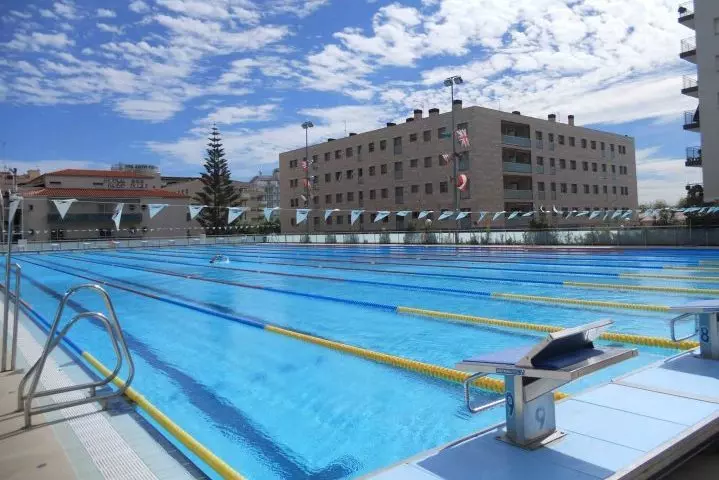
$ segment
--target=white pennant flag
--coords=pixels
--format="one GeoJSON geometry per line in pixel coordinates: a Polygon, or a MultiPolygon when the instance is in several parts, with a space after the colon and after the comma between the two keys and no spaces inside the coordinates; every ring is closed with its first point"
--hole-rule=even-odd
{"type": "Polygon", "coordinates": [[[534,211],[530,211],[525,213],[521,216],[524,217],[528,217],[532,216],[535,212],[534,211]]]}
{"type": "Polygon", "coordinates": [[[511,213],[507,219],[510,220],[516,218],[519,214],[521,212],[517,211],[513,211],[515,212],[511,212],[511,213]]]}
{"type": "Polygon", "coordinates": [[[611,213],[609,209],[608,208],[605,212],[605,214],[603,218],[603,220],[607,220],[608,216],[609,218],[610,213],[611,213]]]}
{"type": "Polygon", "coordinates": [[[493,221],[497,220],[499,217],[504,215],[505,211],[500,211],[502,212],[496,212],[493,217],[492,220],[493,221]]]}
{"type": "Polygon", "coordinates": [[[112,220],[115,224],[117,230],[119,230],[119,226],[121,219],[124,203],[118,203],[115,208],[114,212],[112,216],[112,220]]]}
{"type": "Polygon", "coordinates": [[[556,214],[560,214],[561,216],[561,211],[560,211],[556,208],[557,207],[553,205],[552,207],[552,211],[556,214]]]}
{"type": "Polygon", "coordinates": [[[264,216],[265,220],[269,222],[271,220],[272,214],[275,212],[273,211],[279,210],[279,207],[274,207],[272,208],[264,208],[264,216]]]}
{"type": "Polygon", "coordinates": [[[365,210],[352,210],[351,213],[351,224],[353,225],[360,216],[364,211],[365,210]]]}
{"type": "Polygon", "coordinates": [[[411,211],[398,211],[400,212],[396,212],[396,216],[402,217],[406,217],[407,215],[411,214],[411,211]]]}
{"type": "Polygon", "coordinates": [[[155,216],[163,209],[169,205],[167,204],[148,204],[148,209],[151,220],[155,216]]]}
{"type": "Polygon", "coordinates": [[[376,214],[374,221],[374,223],[377,223],[381,221],[390,215],[390,212],[388,211],[378,211],[376,214]]]}
{"type": "Polygon", "coordinates": [[[623,219],[628,219],[632,217],[633,215],[633,210],[629,209],[631,210],[627,210],[622,216],[623,219]]]}
{"type": "Polygon", "coordinates": [[[426,217],[431,213],[433,213],[433,211],[421,211],[419,214],[418,219],[422,219],[426,217]]]}
{"type": "Polygon", "coordinates": [[[231,223],[243,214],[249,208],[245,207],[228,207],[228,219],[227,221],[229,225],[231,223]]]}
{"type": "Polygon", "coordinates": [[[569,212],[568,210],[566,217],[564,218],[569,219],[571,217],[574,212],[570,210],[569,212]]]}
{"type": "Polygon", "coordinates": [[[194,219],[200,212],[204,207],[205,209],[205,205],[188,205],[190,215],[190,219],[194,219]]]}
{"type": "Polygon", "coordinates": [[[340,210],[338,209],[328,209],[326,210],[325,211],[325,216],[324,214],[325,222],[326,222],[332,214],[334,212],[336,212],[340,210]]]}
{"type": "Polygon", "coordinates": [[[438,221],[444,220],[449,218],[455,214],[455,212],[453,211],[445,211],[438,217],[438,221]]]}
{"type": "Polygon", "coordinates": [[[63,200],[53,200],[53,204],[54,203],[62,219],[64,218],[71,205],[78,200],[74,199],[65,199],[63,200]]]}
{"type": "Polygon", "coordinates": [[[297,209],[296,212],[296,222],[298,225],[302,223],[306,220],[308,215],[310,211],[310,209],[297,209]]]}
{"type": "Polygon", "coordinates": [[[470,213],[471,212],[461,212],[457,215],[456,220],[461,220],[467,217],[470,213]]]}
{"type": "Polygon", "coordinates": [[[579,217],[587,216],[589,213],[589,211],[585,210],[585,211],[578,212],[576,216],[579,217]]]}
{"type": "Polygon", "coordinates": [[[611,219],[614,219],[618,217],[622,214],[622,210],[617,208],[611,217],[611,219]]]}
{"type": "Polygon", "coordinates": [[[480,216],[477,222],[481,222],[484,219],[488,212],[485,212],[483,211],[478,213],[480,213],[480,216]]]}

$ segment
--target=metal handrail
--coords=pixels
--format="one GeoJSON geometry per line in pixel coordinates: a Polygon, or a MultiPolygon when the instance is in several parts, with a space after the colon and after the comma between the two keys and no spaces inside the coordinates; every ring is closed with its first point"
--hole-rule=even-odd
{"type": "Polygon", "coordinates": [[[691,76],[685,75],[683,77],[683,90],[686,90],[692,88],[698,87],[698,83],[696,78],[691,76]]]}
{"type": "MultiPolygon", "coordinates": [[[[1,367],[1,371],[6,371],[7,359],[7,340],[10,335],[12,336],[12,341],[9,367],[9,371],[15,371],[17,346],[20,293],[21,278],[22,274],[22,269],[19,264],[15,263],[10,266],[15,270],[15,293],[8,292],[7,300],[10,300],[11,296],[15,296],[14,309],[14,314],[12,332],[8,333],[8,327],[9,319],[3,319],[3,339],[1,355],[2,355],[1,367]]],[[[9,279],[5,287],[9,288],[9,279]]]]}
{"type": "Polygon", "coordinates": [[[480,372],[467,377],[463,383],[464,387],[465,401],[467,407],[470,412],[474,414],[482,412],[495,407],[504,403],[505,403],[506,399],[504,398],[485,404],[481,406],[475,406],[471,405],[470,392],[471,383],[480,378],[484,377],[489,374],[480,372]]]}
{"type": "Polygon", "coordinates": [[[678,14],[680,19],[687,16],[694,14],[694,0],[692,0],[681,4],[678,9],[678,14]]]}
{"type": "Polygon", "coordinates": [[[18,390],[18,411],[24,411],[25,427],[29,428],[31,424],[31,415],[42,413],[98,401],[104,406],[106,401],[110,398],[122,395],[131,384],[135,373],[134,364],[118,321],[115,309],[107,291],[98,285],[92,284],[83,284],[70,288],[62,298],[49,332],[48,337],[40,357],[22,378],[18,390]],[[87,383],[37,392],[38,384],[48,357],[51,352],[67,334],[76,323],[83,319],[96,319],[103,323],[108,333],[117,359],[115,367],[111,373],[103,379],[87,383]],[[71,297],[77,292],[86,289],[97,292],[103,299],[110,316],[97,312],[82,312],[74,316],[58,334],[57,331],[65,306],[71,297]],[[85,389],[90,389],[90,395],[84,398],[51,404],[46,406],[32,408],[32,400],[39,397],[85,389]],[[124,384],[114,391],[98,395],[96,393],[97,388],[108,384],[116,378],[123,364],[123,356],[128,362],[128,374],[124,384]],[[31,378],[30,385],[25,395],[25,386],[31,378]]]}
{"type": "Polygon", "coordinates": [[[685,313],[670,320],[670,328],[671,338],[673,342],[679,342],[687,340],[697,335],[699,330],[698,325],[695,317],[695,331],[689,335],[685,337],[680,338],[676,338],[676,334],[675,330],[677,322],[696,315],[693,313],[685,313]]]}

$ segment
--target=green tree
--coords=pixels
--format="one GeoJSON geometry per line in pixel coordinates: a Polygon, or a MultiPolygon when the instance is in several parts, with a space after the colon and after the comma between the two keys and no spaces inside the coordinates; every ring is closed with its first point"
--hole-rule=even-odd
{"type": "Polygon", "coordinates": [[[205,170],[200,179],[203,184],[203,189],[194,196],[194,201],[206,206],[197,217],[198,221],[208,234],[220,234],[219,227],[227,226],[227,212],[226,207],[235,206],[241,196],[232,183],[230,171],[223,147],[219,130],[214,125],[210,135],[204,166],[205,170]]]}

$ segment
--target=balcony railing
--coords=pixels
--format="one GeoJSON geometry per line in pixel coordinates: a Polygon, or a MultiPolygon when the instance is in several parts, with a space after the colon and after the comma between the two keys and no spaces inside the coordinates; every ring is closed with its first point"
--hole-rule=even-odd
{"type": "Polygon", "coordinates": [[[695,130],[700,128],[699,110],[694,111],[684,111],[684,130],[695,130]]]}
{"type": "Polygon", "coordinates": [[[535,167],[535,173],[540,174],[544,174],[544,167],[543,165],[539,165],[535,167]]]}
{"type": "MultiPolygon", "coordinates": [[[[47,213],[47,220],[48,223],[101,223],[112,223],[112,213],[92,213],[66,214],[64,219],[61,218],[59,213],[47,213]]],[[[121,216],[122,223],[137,223],[142,221],[143,213],[128,213],[121,216]]]]}
{"type": "Polygon", "coordinates": [[[528,163],[523,163],[509,162],[505,161],[503,164],[503,168],[504,172],[517,173],[525,173],[532,174],[532,165],[528,163]]]}
{"type": "Polygon", "coordinates": [[[698,83],[695,78],[690,76],[684,75],[683,78],[683,87],[681,92],[686,95],[698,98],[698,83]]]}
{"type": "Polygon", "coordinates": [[[511,145],[519,146],[527,148],[531,148],[531,139],[527,137],[519,137],[511,135],[502,135],[502,143],[506,144],[511,145]]]}
{"type": "Polygon", "coordinates": [[[678,9],[678,16],[680,22],[687,17],[694,15],[694,0],[688,1],[681,4],[678,9]]]}
{"type": "Polygon", "coordinates": [[[546,195],[545,191],[539,191],[538,194],[538,200],[545,200],[546,196],[546,195]]]}
{"type": "Polygon", "coordinates": [[[686,38],[681,41],[680,56],[682,58],[692,57],[696,55],[696,37],[692,36],[693,37],[686,38]]]}
{"type": "Polygon", "coordinates": [[[394,173],[394,178],[397,180],[399,180],[403,179],[403,170],[395,170],[394,173]]]}
{"type": "Polygon", "coordinates": [[[543,149],[543,140],[537,139],[535,141],[535,148],[539,149],[543,149]]]}
{"type": "Polygon", "coordinates": [[[504,195],[505,199],[516,200],[533,200],[533,190],[526,190],[504,189],[504,195]]]}
{"type": "Polygon", "coordinates": [[[686,152],[686,157],[685,166],[690,167],[702,167],[702,151],[700,147],[687,147],[686,152]]]}

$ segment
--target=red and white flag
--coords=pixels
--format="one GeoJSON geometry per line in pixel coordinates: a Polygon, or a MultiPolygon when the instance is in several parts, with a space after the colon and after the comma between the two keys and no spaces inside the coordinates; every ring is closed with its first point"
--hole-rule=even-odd
{"type": "Polygon", "coordinates": [[[302,160],[301,165],[302,169],[306,171],[307,171],[308,167],[307,161],[306,160],[302,160]]]}
{"type": "Polygon", "coordinates": [[[445,165],[449,165],[450,163],[451,155],[447,153],[441,155],[445,163],[445,165]]]}
{"type": "Polygon", "coordinates": [[[456,131],[456,135],[457,139],[462,146],[466,148],[468,148],[470,145],[469,139],[468,135],[467,130],[463,129],[456,131]]]}

